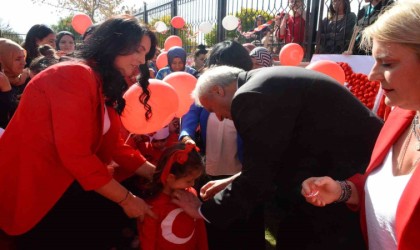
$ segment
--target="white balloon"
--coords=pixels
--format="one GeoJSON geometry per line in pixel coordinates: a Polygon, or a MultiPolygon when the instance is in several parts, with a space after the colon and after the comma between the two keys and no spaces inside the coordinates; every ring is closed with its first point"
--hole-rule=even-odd
{"type": "Polygon", "coordinates": [[[207,22],[202,22],[199,26],[199,31],[200,31],[205,34],[210,33],[213,27],[211,23],[207,22]]]}
{"type": "Polygon", "coordinates": [[[223,27],[227,30],[233,30],[237,28],[239,24],[239,21],[237,17],[230,15],[223,17],[222,23],[223,27]]]}
{"type": "Polygon", "coordinates": [[[157,32],[161,33],[167,31],[168,29],[168,28],[165,23],[161,21],[157,21],[154,25],[155,28],[157,32]]]}

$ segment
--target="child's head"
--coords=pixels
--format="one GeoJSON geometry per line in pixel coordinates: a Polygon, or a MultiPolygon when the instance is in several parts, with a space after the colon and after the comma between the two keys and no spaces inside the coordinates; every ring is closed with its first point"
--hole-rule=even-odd
{"type": "Polygon", "coordinates": [[[179,143],[167,148],[163,153],[157,165],[156,171],[153,177],[152,188],[148,191],[152,192],[148,195],[154,195],[165,189],[173,190],[178,189],[185,189],[193,186],[196,179],[202,175],[204,171],[204,164],[201,156],[198,152],[198,148],[194,145],[190,144],[185,144],[179,143]]]}
{"type": "Polygon", "coordinates": [[[179,71],[183,71],[185,70],[186,60],[187,55],[185,50],[182,47],[176,46],[173,47],[168,50],[167,58],[168,56],[168,64],[171,70],[175,72],[179,71]]]}
{"type": "Polygon", "coordinates": [[[32,78],[37,74],[44,70],[50,66],[55,64],[59,62],[59,58],[56,53],[56,51],[52,46],[48,44],[45,44],[38,47],[38,50],[41,55],[33,59],[30,65],[29,64],[30,76],[32,78]]]}

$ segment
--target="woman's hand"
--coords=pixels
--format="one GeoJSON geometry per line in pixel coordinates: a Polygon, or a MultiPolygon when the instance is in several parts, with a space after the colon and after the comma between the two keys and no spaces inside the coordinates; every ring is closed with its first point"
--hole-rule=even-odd
{"type": "Polygon", "coordinates": [[[157,218],[157,217],[153,212],[148,204],[142,199],[130,193],[129,192],[127,198],[123,201],[118,204],[123,208],[123,209],[127,216],[131,218],[136,218],[140,220],[141,221],[143,221],[145,215],[151,216],[153,218],[157,218]]]}
{"type": "Polygon", "coordinates": [[[302,184],[302,188],[301,193],[305,198],[307,202],[313,204],[311,205],[322,207],[326,205],[334,202],[338,200],[341,194],[342,190],[340,184],[336,181],[331,178],[326,176],[327,177],[312,177],[305,180],[302,184]]]}

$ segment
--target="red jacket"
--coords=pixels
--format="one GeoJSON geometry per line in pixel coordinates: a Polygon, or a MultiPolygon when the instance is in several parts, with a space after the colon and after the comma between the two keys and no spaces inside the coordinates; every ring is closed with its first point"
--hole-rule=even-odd
{"type": "MultiPolygon", "coordinates": [[[[367,238],[364,185],[367,177],[373,170],[381,165],[391,147],[410,124],[416,112],[409,111],[398,108],[395,108],[388,117],[379,135],[371,157],[371,161],[366,171],[365,175],[354,176],[350,179],[356,184],[360,199],[361,221],[362,230],[367,240],[367,238]]],[[[399,250],[417,250],[420,246],[420,167],[417,167],[413,173],[399,201],[396,216],[396,225],[397,245],[399,250]]]]}
{"type": "Polygon", "coordinates": [[[25,233],[38,223],[42,218],[53,206],[73,181],[78,181],[85,190],[94,190],[108,183],[112,178],[106,168],[106,164],[113,160],[132,173],[146,161],[139,153],[124,145],[122,140],[119,136],[119,117],[113,109],[108,109],[111,126],[107,133],[103,136],[104,112],[104,99],[102,93],[101,81],[91,68],[83,64],[74,62],[68,62],[55,65],[42,72],[32,79],[26,88],[18,108],[0,141],[0,228],[9,234],[14,235],[25,233]]]}

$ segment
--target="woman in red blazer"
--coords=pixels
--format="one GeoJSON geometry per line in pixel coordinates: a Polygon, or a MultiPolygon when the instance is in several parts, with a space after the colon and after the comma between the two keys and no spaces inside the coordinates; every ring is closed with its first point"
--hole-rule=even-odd
{"type": "Polygon", "coordinates": [[[126,79],[141,73],[139,83],[143,89],[144,96],[140,98],[146,110],[151,111],[147,103],[149,95],[147,89],[149,76],[146,62],[154,55],[157,41],[153,33],[139,24],[134,17],[122,16],[109,19],[98,26],[91,38],[84,44],[80,52],[81,60],[57,64],[45,70],[32,79],[25,90],[18,108],[9,125],[0,140],[0,229],[10,235],[20,235],[17,239],[18,249],[111,249],[113,239],[120,236],[115,232],[115,226],[121,217],[142,218],[147,214],[154,216],[148,205],[141,199],[133,195],[113,177],[107,169],[109,163],[114,160],[125,173],[134,173],[151,178],[155,167],[145,160],[139,153],[125,145],[119,136],[120,126],[119,114],[124,108],[125,103],[122,96],[127,87],[126,79]]]}
{"type": "Polygon", "coordinates": [[[412,250],[420,248],[420,126],[419,122],[420,108],[420,78],[418,72],[420,68],[420,10],[420,2],[416,0],[399,0],[374,23],[365,30],[362,44],[366,47],[372,47],[373,56],[376,62],[370,74],[370,80],[379,80],[386,96],[385,101],[387,105],[395,107],[386,121],[378,138],[371,157],[371,161],[364,175],[356,175],[345,181],[336,181],[328,177],[313,177],[306,180],[302,183],[302,193],[308,202],[318,206],[324,206],[333,202],[345,202],[353,209],[360,208],[362,230],[370,250],[383,249],[391,250],[396,249],[412,250]]]}

